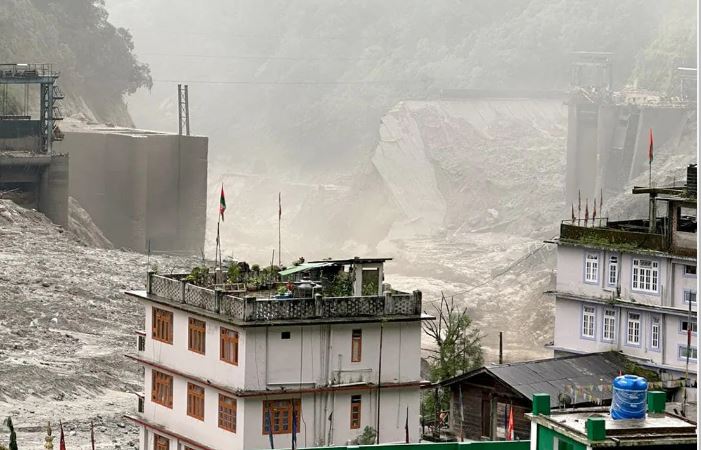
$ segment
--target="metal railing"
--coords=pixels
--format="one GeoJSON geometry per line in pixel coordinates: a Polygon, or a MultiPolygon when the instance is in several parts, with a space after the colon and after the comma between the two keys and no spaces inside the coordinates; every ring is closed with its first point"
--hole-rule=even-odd
{"type": "Polygon", "coordinates": [[[184,304],[238,320],[249,322],[330,318],[386,316],[419,316],[421,312],[421,292],[416,290],[412,293],[388,292],[381,296],[322,297],[319,293],[313,298],[272,299],[258,299],[252,296],[240,297],[229,295],[221,289],[212,289],[196,286],[184,280],[182,275],[165,276],[149,273],[147,293],[175,302],[184,304]]]}
{"type": "Polygon", "coordinates": [[[0,78],[27,79],[37,78],[52,77],[58,76],[58,73],[54,71],[51,64],[0,64],[0,78]]]}

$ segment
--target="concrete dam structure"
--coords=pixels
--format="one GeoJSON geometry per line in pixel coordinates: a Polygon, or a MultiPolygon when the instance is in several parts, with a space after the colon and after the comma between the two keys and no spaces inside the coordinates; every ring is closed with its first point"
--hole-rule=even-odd
{"type": "Polygon", "coordinates": [[[607,199],[621,192],[630,181],[648,170],[649,129],[653,130],[655,147],[659,148],[666,145],[677,145],[685,129],[696,120],[694,111],[685,105],[659,104],[612,103],[582,99],[574,99],[569,102],[567,156],[567,203],[577,202],[580,190],[582,199],[598,197],[602,190],[607,199]]]}
{"type": "Polygon", "coordinates": [[[65,138],[56,149],[69,155],[70,174],[69,192],[91,216],[94,222],[115,246],[134,250],[173,253],[200,254],[204,244],[207,177],[208,137],[189,136],[142,130],[75,123],[68,123],[64,126],[65,138]]]}
{"type": "Polygon", "coordinates": [[[580,193],[582,201],[598,198],[603,192],[604,198],[610,198],[624,191],[630,181],[649,170],[648,163],[649,132],[653,129],[655,150],[665,146],[677,147],[685,133],[696,124],[696,111],[695,70],[679,68],[681,83],[680,90],[671,97],[652,92],[629,88],[613,92],[612,83],[613,55],[608,53],[577,52],[572,67],[571,91],[568,102],[568,121],[566,199],[568,205],[578,203],[580,193]]]}

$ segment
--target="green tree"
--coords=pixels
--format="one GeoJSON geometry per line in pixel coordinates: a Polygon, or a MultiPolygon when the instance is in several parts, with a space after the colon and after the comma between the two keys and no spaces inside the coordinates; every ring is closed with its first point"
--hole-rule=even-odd
{"type": "Polygon", "coordinates": [[[362,434],[358,436],[355,440],[355,444],[360,445],[372,445],[376,443],[377,432],[373,427],[367,426],[364,429],[362,434]]]}
{"type": "MultiPolygon", "coordinates": [[[[473,326],[471,318],[466,307],[456,307],[453,296],[449,302],[442,293],[439,307],[433,304],[435,320],[424,322],[423,327],[425,332],[435,344],[435,348],[429,350],[431,354],[427,358],[430,368],[429,377],[431,381],[436,382],[450,378],[481,366],[484,362],[481,341],[482,336],[479,330],[473,326]]],[[[426,392],[422,399],[422,410],[429,414],[428,419],[430,424],[438,419],[440,411],[448,409],[449,405],[449,392],[436,388],[430,393],[426,392]]]]}
{"type": "Polygon", "coordinates": [[[431,354],[427,357],[430,367],[430,377],[433,382],[447,379],[481,366],[484,362],[481,341],[482,336],[479,330],[473,326],[471,318],[468,313],[467,307],[457,307],[452,296],[449,302],[443,294],[439,306],[434,306],[436,317],[434,321],[424,321],[424,331],[434,342],[435,348],[430,350],[431,354]]]}

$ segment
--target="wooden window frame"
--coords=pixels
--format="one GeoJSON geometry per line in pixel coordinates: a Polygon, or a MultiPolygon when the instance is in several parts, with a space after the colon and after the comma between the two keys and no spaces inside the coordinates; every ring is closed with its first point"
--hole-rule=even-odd
{"type": "Polygon", "coordinates": [[[234,397],[230,397],[219,393],[218,406],[218,427],[224,430],[236,433],[237,417],[237,399],[234,397]],[[226,416],[223,421],[223,414],[227,414],[231,417],[227,420],[226,416]]]}
{"type": "Polygon", "coordinates": [[[350,429],[361,429],[361,419],[362,399],[362,395],[351,395],[350,414],[350,429]]]}
{"type": "Polygon", "coordinates": [[[239,333],[234,330],[228,329],[224,327],[220,327],[220,360],[233,365],[238,366],[239,348],[239,333]],[[229,359],[225,351],[225,346],[228,344],[232,345],[231,358],[229,359]]]}
{"type": "Polygon", "coordinates": [[[154,450],[169,450],[170,446],[170,439],[161,435],[154,433],[154,450]]]}
{"type": "Polygon", "coordinates": [[[205,388],[196,384],[188,382],[187,385],[187,415],[204,422],[205,406],[205,388]]]}
{"type": "Polygon", "coordinates": [[[188,320],[188,350],[205,356],[206,348],[206,323],[205,321],[190,317],[188,320]]]}
{"type": "Polygon", "coordinates": [[[270,411],[270,426],[273,427],[272,434],[292,434],[293,403],[296,415],[295,419],[297,434],[300,430],[301,404],[301,399],[278,399],[276,400],[263,400],[263,410],[262,425],[263,435],[268,435],[269,431],[267,427],[266,418],[268,411],[270,411]],[[276,413],[279,418],[279,429],[275,430],[274,424],[276,421],[276,413]],[[288,402],[284,406],[282,402],[288,402]]]}
{"type": "Polygon", "coordinates": [[[362,358],[362,329],[352,329],[351,356],[351,362],[361,362],[362,358]],[[357,355],[356,352],[356,346],[357,348],[357,355]]]}
{"type": "Polygon", "coordinates": [[[173,376],[156,370],[152,369],[152,379],[151,400],[155,403],[168,408],[172,409],[173,395],[173,376]],[[161,399],[159,392],[161,389],[165,389],[163,393],[165,398],[161,399]]]}
{"type": "Polygon", "coordinates": [[[152,307],[152,337],[154,340],[173,345],[173,312],[162,309],[156,307],[152,307]]]}

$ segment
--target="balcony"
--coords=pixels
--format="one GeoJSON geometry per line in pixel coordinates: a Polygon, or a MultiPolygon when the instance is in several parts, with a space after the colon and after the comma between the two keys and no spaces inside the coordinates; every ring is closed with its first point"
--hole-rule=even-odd
{"type": "Polygon", "coordinates": [[[176,306],[180,304],[210,312],[244,324],[268,323],[275,322],[329,320],[333,321],[351,318],[366,318],[379,317],[400,319],[410,317],[421,317],[422,296],[420,290],[409,293],[395,291],[387,292],[381,296],[324,297],[318,293],[314,298],[258,298],[251,296],[236,296],[219,287],[212,288],[196,286],[184,280],[185,274],[166,275],[149,274],[146,298],[162,299],[176,306]]]}

